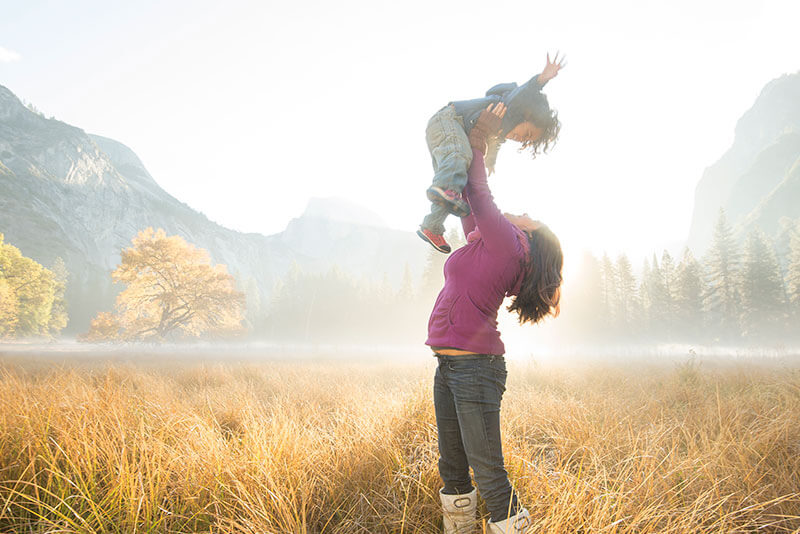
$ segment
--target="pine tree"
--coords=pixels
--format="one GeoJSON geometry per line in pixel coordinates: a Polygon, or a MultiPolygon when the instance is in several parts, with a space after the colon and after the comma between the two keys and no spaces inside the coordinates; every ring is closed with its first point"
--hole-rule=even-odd
{"type": "Polygon", "coordinates": [[[708,275],[707,292],[704,299],[710,326],[718,340],[728,340],[740,337],[739,324],[740,308],[739,304],[740,254],[723,209],[720,209],[719,216],[715,227],[712,244],[705,261],[708,275]]]}
{"type": "Polygon", "coordinates": [[[68,324],[68,318],[65,297],[66,287],[68,279],[68,273],[65,262],[61,257],[57,257],[54,262],[52,267],[54,286],[54,295],[50,318],[48,324],[48,328],[51,333],[58,333],[68,324]]]}
{"type": "Polygon", "coordinates": [[[674,315],[674,299],[677,273],[674,261],[668,251],[664,250],[662,254],[661,267],[667,299],[667,307],[670,317],[674,315]]]}
{"type": "Polygon", "coordinates": [[[668,340],[673,340],[676,335],[676,310],[675,295],[677,282],[676,279],[677,275],[675,263],[668,251],[664,250],[662,254],[661,262],[661,266],[664,288],[664,299],[665,319],[664,328],[666,336],[668,340]]]}
{"type": "Polygon", "coordinates": [[[601,292],[602,310],[607,322],[609,326],[609,333],[614,331],[618,322],[617,298],[618,290],[616,272],[614,265],[607,254],[604,253],[601,263],[600,274],[601,272],[601,292]]]}
{"type": "Polygon", "coordinates": [[[299,336],[301,319],[305,318],[303,311],[308,302],[308,292],[309,288],[305,283],[305,275],[296,259],[290,265],[285,275],[275,283],[269,305],[269,309],[266,320],[270,339],[283,339],[299,336]]]}
{"type": "Polygon", "coordinates": [[[618,324],[625,333],[626,337],[630,337],[632,329],[638,333],[639,322],[637,314],[638,308],[638,301],[636,293],[636,280],[633,274],[631,263],[625,254],[621,254],[618,258],[616,264],[617,296],[618,324]]]}
{"type": "Polygon", "coordinates": [[[393,290],[386,274],[366,297],[360,296],[357,284],[335,264],[324,276],[315,276],[316,295],[304,339],[315,343],[327,341],[342,342],[350,339],[353,317],[362,317],[355,321],[363,326],[362,339],[371,341],[374,330],[369,322],[375,318],[388,316],[388,309],[393,298],[393,290]]]}
{"type": "Polygon", "coordinates": [[[391,329],[390,335],[400,343],[406,343],[409,338],[424,335],[430,310],[417,306],[417,293],[414,286],[414,281],[410,266],[406,262],[400,288],[396,295],[396,299],[388,313],[394,320],[395,324],[391,329]]]}
{"type": "Polygon", "coordinates": [[[761,231],[755,230],[748,235],[742,272],[742,324],[744,336],[751,339],[761,339],[780,332],[785,321],[783,295],[783,281],[780,276],[778,263],[773,250],[761,231]]]}
{"type": "Polygon", "coordinates": [[[796,222],[788,216],[781,216],[778,222],[778,230],[773,240],[773,246],[781,269],[782,277],[787,274],[788,265],[790,261],[791,249],[791,241],[795,231],[796,224],[800,224],[800,219],[796,222]]]}
{"type": "Polygon", "coordinates": [[[253,277],[247,277],[244,283],[245,309],[246,309],[245,318],[248,325],[248,329],[254,332],[260,331],[263,326],[264,320],[264,311],[262,307],[262,299],[256,279],[253,277]]]}
{"type": "Polygon", "coordinates": [[[420,305],[426,308],[431,309],[436,298],[444,285],[444,277],[443,272],[444,266],[447,256],[430,248],[428,254],[423,272],[419,295],[420,305]]]}
{"type": "Polygon", "coordinates": [[[684,251],[682,260],[677,269],[675,284],[675,303],[677,332],[680,338],[691,341],[699,339],[703,331],[703,299],[704,289],[701,266],[687,247],[684,251]]]}
{"type": "Polygon", "coordinates": [[[389,277],[388,272],[384,271],[379,285],[374,292],[374,295],[381,304],[386,304],[391,302],[395,297],[395,292],[391,284],[389,277]]]}
{"type": "Polygon", "coordinates": [[[409,263],[407,261],[404,266],[403,276],[400,288],[397,295],[400,301],[405,302],[413,301],[414,295],[414,288],[413,279],[409,263]]]}
{"type": "Polygon", "coordinates": [[[787,269],[786,281],[788,302],[791,312],[794,325],[800,320],[800,220],[798,220],[793,231],[790,242],[789,261],[787,269]]]}
{"type": "Polygon", "coordinates": [[[664,274],[654,253],[651,265],[646,278],[643,275],[643,285],[646,285],[649,304],[648,313],[649,325],[650,333],[659,339],[664,338],[668,330],[669,310],[670,301],[668,292],[666,287],[664,274]]]}
{"type": "Polygon", "coordinates": [[[649,289],[648,280],[652,277],[650,263],[645,256],[641,272],[641,277],[638,290],[639,298],[641,309],[641,315],[640,319],[642,336],[650,336],[652,332],[651,310],[652,306],[652,300],[649,289]]]}

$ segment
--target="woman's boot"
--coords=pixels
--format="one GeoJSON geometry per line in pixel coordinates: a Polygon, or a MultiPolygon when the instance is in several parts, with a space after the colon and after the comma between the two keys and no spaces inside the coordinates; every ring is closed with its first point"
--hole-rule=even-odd
{"type": "Polygon", "coordinates": [[[490,520],[488,524],[490,534],[522,534],[528,532],[528,528],[532,523],[529,513],[525,508],[520,508],[517,514],[497,523],[494,523],[490,520]]]}
{"type": "Polygon", "coordinates": [[[477,491],[474,487],[470,493],[453,495],[445,495],[440,489],[440,494],[443,510],[443,514],[444,534],[474,534],[476,530],[476,522],[475,517],[477,506],[477,491]]]}

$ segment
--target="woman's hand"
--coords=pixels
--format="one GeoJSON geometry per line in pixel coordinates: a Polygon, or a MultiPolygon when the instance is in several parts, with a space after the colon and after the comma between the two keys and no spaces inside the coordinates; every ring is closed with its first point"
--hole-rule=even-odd
{"type": "Polygon", "coordinates": [[[475,124],[469,134],[469,140],[471,147],[486,155],[487,147],[487,140],[490,136],[499,135],[502,120],[507,110],[506,106],[501,102],[494,104],[490,104],[487,109],[481,112],[475,124]]]}
{"type": "Polygon", "coordinates": [[[548,81],[557,76],[560,69],[566,66],[565,60],[565,56],[563,56],[559,59],[560,51],[555,54],[552,62],[548,52],[547,57],[547,61],[546,65],[541,73],[538,77],[538,83],[542,88],[548,81]]]}
{"type": "Polygon", "coordinates": [[[499,102],[496,104],[490,104],[485,111],[489,113],[482,112],[478,119],[478,124],[483,120],[487,130],[489,131],[490,135],[496,135],[500,133],[500,127],[503,118],[507,111],[507,107],[503,102],[499,102]]]}

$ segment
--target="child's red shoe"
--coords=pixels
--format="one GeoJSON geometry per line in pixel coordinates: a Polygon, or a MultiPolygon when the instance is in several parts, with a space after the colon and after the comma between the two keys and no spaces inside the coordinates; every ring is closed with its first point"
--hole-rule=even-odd
{"type": "Polygon", "coordinates": [[[431,186],[427,191],[427,197],[430,201],[446,208],[451,213],[460,217],[465,217],[471,214],[471,210],[469,204],[463,200],[461,193],[454,191],[450,189],[444,190],[436,186],[431,186]]]}
{"type": "Polygon", "coordinates": [[[442,235],[436,234],[425,228],[420,228],[416,233],[421,238],[433,246],[438,251],[447,254],[451,252],[451,248],[442,235]]]}

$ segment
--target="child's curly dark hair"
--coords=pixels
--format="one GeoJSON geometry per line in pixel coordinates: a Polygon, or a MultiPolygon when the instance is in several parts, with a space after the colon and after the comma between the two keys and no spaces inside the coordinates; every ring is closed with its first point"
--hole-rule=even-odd
{"type": "Polygon", "coordinates": [[[518,150],[522,151],[529,150],[533,159],[540,153],[547,153],[550,148],[556,143],[560,130],[561,124],[558,119],[558,113],[554,110],[550,110],[549,115],[543,120],[538,118],[530,121],[543,130],[541,137],[535,141],[525,141],[518,150]]]}
{"type": "Polygon", "coordinates": [[[556,143],[561,127],[557,112],[550,108],[546,95],[536,91],[525,91],[514,98],[507,104],[508,110],[503,120],[502,130],[503,136],[519,124],[528,121],[544,131],[537,141],[526,141],[520,146],[520,151],[528,150],[534,159],[539,153],[545,153],[556,143]]]}

